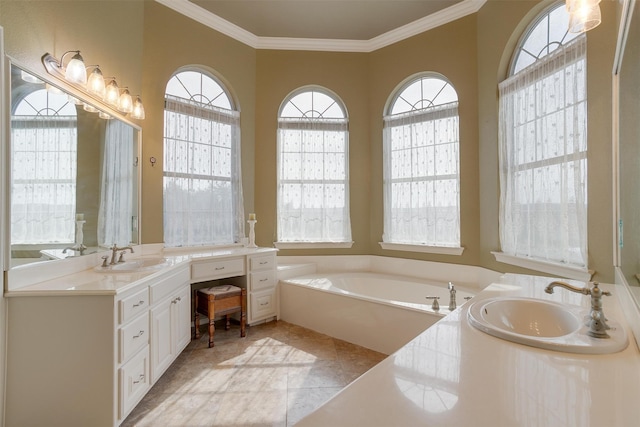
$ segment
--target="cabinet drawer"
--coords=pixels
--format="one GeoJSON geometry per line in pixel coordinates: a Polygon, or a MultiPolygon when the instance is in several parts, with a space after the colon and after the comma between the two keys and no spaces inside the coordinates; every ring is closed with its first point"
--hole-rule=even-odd
{"type": "Polygon", "coordinates": [[[149,315],[147,311],[146,313],[127,325],[122,327],[118,330],[119,346],[119,364],[125,361],[140,349],[148,344],[149,338],[149,315]]]}
{"type": "Polygon", "coordinates": [[[251,257],[250,260],[250,267],[249,267],[251,271],[272,269],[276,269],[276,261],[275,256],[270,254],[270,255],[251,257]]]}
{"type": "Polygon", "coordinates": [[[253,293],[250,295],[251,303],[251,317],[252,321],[261,320],[268,317],[274,316],[277,314],[276,299],[276,289],[274,288],[269,290],[253,293]]]}
{"type": "Polygon", "coordinates": [[[119,391],[119,420],[124,419],[146,393],[150,386],[150,382],[149,373],[150,369],[149,362],[149,350],[146,346],[145,349],[137,354],[134,358],[120,368],[118,373],[119,391]]]}
{"type": "Polygon", "coordinates": [[[184,285],[189,283],[189,270],[186,268],[182,268],[177,271],[175,271],[163,278],[161,278],[154,284],[150,286],[151,304],[155,304],[174,293],[184,285]]]}
{"type": "Polygon", "coordinates": [[[253,291],[268,288],[274,287],[276,283],[276,274],[274,270],[268,270],[252,273],[250,273],[250,291],[253,291]]]}
{"type": "Polygon", "coordinates": [[[191,283],[202,281],[245,275],[245,264],[244,257],[240,258],[230,259],[215,261],[202,261],[192,264],[191,269],[191,283]]]}
{"type": "Polygon", "coordinates": [[[148,309],[149,305],[149,295],[147,286],[143,286],[145,288],[130,296],[118,301],[119,320],[119,324],[123,324],[134,318],[148,309]]]}

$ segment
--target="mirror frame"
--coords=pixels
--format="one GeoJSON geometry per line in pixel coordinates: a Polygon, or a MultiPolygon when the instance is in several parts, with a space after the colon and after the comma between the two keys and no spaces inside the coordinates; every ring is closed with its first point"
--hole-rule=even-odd
{"type": "Polygon", "coordinates": [[[615,283],[623,293],[619,298],[637,343],[640,343],[640,293],[633,290],[623,273],[621,266],[622,252],[621,253],[622,231],[620,226],[621,216],[621,198],[620,185],[622,177],[620,175],[620,149],[621,145],[620,136],[620,77],[627,39],[633,16],[640,13],[640,7],[636,6],[636,0],[622,0],[622,7],[619,24],[615,54],[612,73],[612,145],[613,159],[612,163],[613,185],[613,214],[614,223],[613,260],[615,276],[615,283]]]}
{"type": "MultiPolygon", "coordinates": [[[[12,66],[18,67],[45,82],[84,102],[88,103],[137,130],[137,146],[136,155],[138,159],[142,159],[142,127],[131,121],[127,117],[104,102],[93,97],[73,85],[46,72],[43,64],[41,70],[35,71],[26,65],[6,54],[2,59],[5,70],[10,70],[12,66]]],[[[1,184],[4,190],[3,197],[4,208],[1,213],[4,233],[1,240],[3,258],[2,262],[4,271],[11,271],[10,248],[10,217],[9,212],[11,204],[10,184],[11,180],[11,138],[10,126],[3,126],[3,136],[6,142],[0,155],[1,164],[4,172],[0,178],[2,182],[1,184]]],[[[3,89],[6,95],[3,104],[2,120],[8,124],[11,104],[11,78],[5,78],[3,89]]],[[[137,204],[138,218],[141,219],[142,168],[138,167],[137,172],[136,183],[138,188],[137,195],[137,204]]],[[[142,227],[139,219],[137,231],[137,245],[141,244],[142,227]]],[[[28,268],[33,265],[40,267],[42,263],[23,264],[20,268],[28,268]]],[[[8,279],[5,283],[5,289],[9,286],[8,279]]],[[[66,261],[64,260],[51,260],[55,261],[66,261]]],[[[6,280],[8,275],[4,274],[6,280]]],[[[140,166],[143,162],[139,161],[140,166]]]]}

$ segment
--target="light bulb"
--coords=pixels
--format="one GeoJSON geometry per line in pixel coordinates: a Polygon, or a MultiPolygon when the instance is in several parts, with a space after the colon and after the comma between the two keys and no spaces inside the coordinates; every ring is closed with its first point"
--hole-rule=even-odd
{"type": "Polygon", "coordinates": [[[139,120],[143,120],[145,117],[145,111],[140,97],[138,96],[137,96],[133,104],[133,109],[131,115],[131,117],[139,120]]]}
{"type": "Polygon", "coordinates": [[[87,92],[94,94],[102,99],[105,95],[105,83],[103,75],[99,67],[96,67],[89,76],[87,84],[87,92]]]}
{"type": "Polygon", "coordinates": [[[120,93],[118,86],[115,79],[111,79],[105,88],[104,101],[113,106],[117,108],[118,104],[120,93]]]}
{"type": "Polygon", "coordinates": [[[76,54],[72,58],[67,65],[65,73],[65,79],[73,83],[84,85],[87,83],[87,77],[85,65],[82,56],[80,55],[80,51],[76,51],[76,54]]]}
{"type": "Polygon", "coordinates": [[[118,105],[118,109],[124,113],[131,113],[133,109],[133,105],[132,98],[128,90],[129,89],[124,89],[124,90],[120,96],[119,99],[118,105]]]}

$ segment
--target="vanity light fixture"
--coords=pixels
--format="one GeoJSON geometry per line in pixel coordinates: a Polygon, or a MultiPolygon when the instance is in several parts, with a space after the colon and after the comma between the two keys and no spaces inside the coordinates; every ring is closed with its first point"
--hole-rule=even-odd
{"type": "MultiPolygon", "coordinates": [[[[43,65],[49,74],[65,80],[94,99],[101,102],[88,104],[70,95],[69,100],[77,105],[82,105],[86,111],[95,112],[100,112],[99,108],[94,106],[104,103],[125,114],[130,114],[132,118],[140,120],[145,118],[144,108],[139,96],[134,100],[127,88],[119,88],[114,76],[105,79],[99,65],[92,65],[86,66],[79,50],[65,52],[59,60],[47,52],[42,58],[43,65]],[[64,58],[69,54],[74,54],[65,67],[64,58]],[[92,70],[87,79],[87,68],[92,70]]],[[[113,118],[110,113],[99,113],[100,117],[107,119],[113,118]]]]}
{"type": "Polygon", "coordinates": [[[601,22],[601,13],[599,4],[601,0],[566,0],[566,8],[570,15],[569,22],[569,31],[573,33],[580,33],[588,31],[598,26],[601,22]]]}
{"type": "Polygon", "coordinates": [[[113,117],[106,113],[102,111],[99,111],[98,114],[100,118],[107,120],[111,120],[113,117]]]}

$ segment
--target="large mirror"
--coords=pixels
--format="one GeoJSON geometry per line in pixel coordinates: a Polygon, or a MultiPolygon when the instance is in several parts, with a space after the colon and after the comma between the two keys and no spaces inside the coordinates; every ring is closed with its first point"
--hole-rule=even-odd
{"type": "MultiPolygon", "coordinates": [[[[622,30],[626,30],[626,41],[622,46],[621,54],[618,63],[619,91],[619,220],[621,234],[619,262],[620,268],[636,301],[640,305],[640,146],[640,12],[635,0],[627,0],[624,4],[622,16],[622,30]]],[[[624,42],[624,31],[621,31],[621,38],[624,42]]]]}
{"type": "Polygon", "coordinates": [[[121,246],[139,243],[138,216],[140,128],[115,117],[112,111],[99,110],[80,94],[62,90],[62,86],[12,63],[10,69],[10,146],[8,156],[10,164],[10,195],[9,210],[11,267],[49,260],[80,256],[105,250],[114,244],[121,246]]]}

